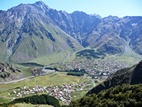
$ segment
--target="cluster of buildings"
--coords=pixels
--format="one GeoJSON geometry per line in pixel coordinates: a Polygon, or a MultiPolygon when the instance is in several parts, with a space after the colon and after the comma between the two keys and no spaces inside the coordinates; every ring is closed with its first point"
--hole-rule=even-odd
{"type": "Polygon", "coordinates": [[[75,91],[74,89],[76,85],[75,84],[71,84],[67,85],[64,84],[60,86],[49,87],[41,86],[43,87],[39,86],[29,87],[25,86],[21,88],[16,88],[18,89],[13,90],[13,92],[7,94],[10,96],[15,97],[23,97],[29,95],[39,94],[46,93],[49,95],[54,97],[62,101],[67,104],[69,104],[71,101],[72,100],[71,93],[75,91]]]}
{"type": "MultiPolygon", "coordinates": [[[[48,92],[47,87],[42,87],[38,86],[32,87],[34,88],[25,86],[24,87],[13,90],[13,93],[12,91],[11,95],[14,94],[14,96],[19,97],[21,97],[32,94],[43,93],[48,92]]],[[[9,93],[9,95],[10,95],[10,94],[9,93]]]]}
{"type": "Polygon", "coordinates": [[[115,58],[110,58],[106,59],[94,59],[86,60],[88,59],[84,60],[80,60],[69,63],[68,63],[65,65],[65,69],[69,69],[69,70],[73,68],[80,69],[84,69],[88,74],[83,75],[88,77],[92,80],[92,84],[93,82],[95,86],[96,85],[95,83],[99,84],[97,83],[101,81],[101,80],[105,80],[106,79],[111,75],[117,71],[124,68],[128,67],[128,64],[127,66],[126,62],[119,61],[115,58]]]}
{"type": "Polygon", "coordinates": [[[56,86],[51,88],[49,92],[49,95],[53,96],[58,99],[59,99],[65,103],[68,104],[71,102],[72,96],[71,98],[71,93],[75,91],[74,89],[75,85],[73,84],[67,85],[63,84],[62,86],[56,86]]]}
{"type": "Polygon", "coordinates": [[[108,59],[102,59],[94,60],[96,59],[86,60],[82,60],[73,62],[66,64],[66,68],[64,69],[73,69],[71,68],[84,69],[91,77],[92,75],[95,76],[95,78],[100,79],[105,79],[110,75],[120,69],[128,67],[127,66],[125,62],[116,61],[118,60],[114,58],[110,59],[112,58],[108,59]]]}

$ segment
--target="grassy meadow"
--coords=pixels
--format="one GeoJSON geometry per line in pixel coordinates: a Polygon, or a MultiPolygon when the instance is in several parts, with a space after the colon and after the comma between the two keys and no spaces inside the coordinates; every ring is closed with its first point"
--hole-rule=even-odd
{"type": "Polygon", "coordinates": [[[50,87],[55,86],[59,86],[63,84],[76,84],[87,81],[88,79],[86,78],[85,80],[84,77],[70,76],[65,73],[57,72],[44,76],[40,76],[33,78],[17,82],[10,83],[4,84],[0,84],[0,98],[1,96],[0,101],[0,103],[7,102],[9,102],[11,98],[12,97],[8,96],[8,93],[12,92],[15,89],[19,87],[23,87],[26,86],[30,87],[37,86],[46,86],[50,87]]]}
{"type": "Polygon", "coordinates": [[[9,107],[54,107],[51,105],[39,105],[27,104],[23,103],[20,103],[12,105],[9,107]]]}
{"type": "Polygon", "coordinates": [[[37,63],[43,65],[47,65],[52,64],[59,63],[64,60],[64,59],[68,52],[58,52],[60,53],[55,53],[51,55],[40,57],[30,61],[28,62],[37,63]]]}
{"type": "Polygon", "coordinates": [[[13,89],[18,87],[31,86],[36,86],[36,85],[40,86],[38,85],[43,86],[52,86],[65,84],[78,83],[80,81],[80,77],[72,76],[67,76],[66,73],[56,73],[58,72],[54,73],[44,76],[39,76],[34,78],[21,81],[17,82],[10,83],[6,84],[0,84],[0,91],[6,91],[10,89],[13,89]]]}

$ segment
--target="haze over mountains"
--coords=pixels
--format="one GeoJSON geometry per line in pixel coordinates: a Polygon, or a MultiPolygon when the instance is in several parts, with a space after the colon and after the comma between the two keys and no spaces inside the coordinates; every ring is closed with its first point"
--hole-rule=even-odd
{"type": "Polygon", "coordinates": [[[135,53],[142,55],[142,37],[141,39],[142,33],[142,16],[137,16],[131,17],[127,16],[123,18],[120,18],[116,16],[110,16],[103,18],[99,16],[94,15],[90,15],[83,12],[76,11],[70,14],[64,11],[58,11],[50,8],[42,2],[37,2],[33,4],[21,4],[6,11],[0,11],[0,50],[2,50],[0,53],[0,60],[3,61],[21,62],[30,60],[41,56],[48,55],[56,52],[75,51],[86,47],[90,47],[96,50],[96,51],[108,54],[118,54],[120,55],[126,53],[132,54],[135,53]]]}

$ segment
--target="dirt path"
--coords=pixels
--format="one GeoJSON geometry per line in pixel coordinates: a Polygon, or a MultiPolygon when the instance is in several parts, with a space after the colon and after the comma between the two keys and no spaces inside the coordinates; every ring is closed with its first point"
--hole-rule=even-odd
{"type": "Polygon", "coordinates": [[[0,84],[5,84],[17,82],[22,81],[28,79],[34,78],[34,76],[29,76],[31,77],[22,78],[17,80],[13,80],[8,82],[0,82],[0,84]]]}

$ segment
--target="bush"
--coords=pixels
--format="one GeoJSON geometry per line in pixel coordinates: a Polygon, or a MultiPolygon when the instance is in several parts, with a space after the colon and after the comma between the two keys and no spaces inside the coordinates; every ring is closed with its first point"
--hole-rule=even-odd
{"type": "MultiPolygon", "coordinates": [[[[73,102],[70,104],[79,107],[142,107],[142,85],[140,84],[136,84],[138,85],[129,85],[117,86],[106,90],[106,91],[98,93],[99,94],[94,94],[87,96],[85,96],[81,99],[79,101],[73,102]]],[[[74,107],[72,106],[68,105],[71,107],[74,107]]]]}
{"type": "Polygon", "coordinates": [[[15,99],[12,103],[11,101],[12,104],[19,103],[24,103],[22,102],[26,103],[37,104],[44,104],[53,105],[55,107],[60,107],[59,102],[57,99],[51,96],[50,96],[43,94],[41,95],[36,95],[23,98],[21,98],[15,99]]]}

